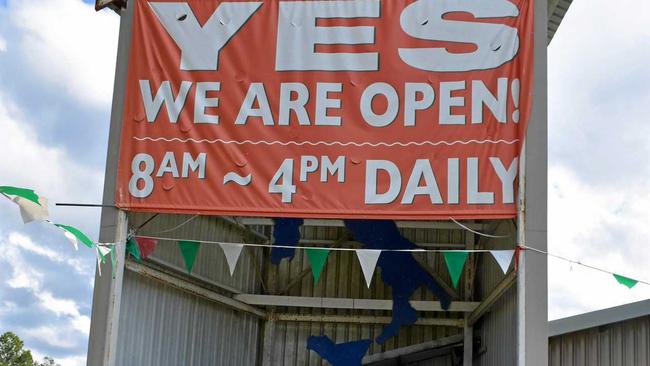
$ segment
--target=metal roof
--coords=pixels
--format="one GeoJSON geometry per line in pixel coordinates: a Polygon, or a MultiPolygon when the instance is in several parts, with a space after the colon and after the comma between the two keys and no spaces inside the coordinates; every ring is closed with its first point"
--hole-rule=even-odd
{"type": "Polygon", "coordinates": [[[573,0],[548,0],[548,28],[547,33],[548,41],[549,45],[551,41],[556,32],[559,27],[573,0]]]}
{"type": "Polygon", "coordinates": [[[650,315],[650,299],[615,307],[583,314],[571,317],[556,320],[549,322],[549,337],[571,333],[587,329],[620,322],[623,321],[642,317],[650,315]]]}

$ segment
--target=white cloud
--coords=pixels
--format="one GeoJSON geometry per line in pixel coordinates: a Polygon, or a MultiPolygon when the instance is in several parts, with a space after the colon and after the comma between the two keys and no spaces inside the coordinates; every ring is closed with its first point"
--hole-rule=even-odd
{"type": "MultiPolygon", "coordinates": [[[[29,187],[48,197],[51,202],[71,201],[82,202],[96,202],[100,201],[103,182],[103,173],[100,168],[92,169],[79,164],[61,148],[43,145],[38,140],[38,132],[29,125],[23,122],[26,118],[19,109],[9,103],[0,90],[0,121],[2,121],[2,133],[0,133],[0,154],[11,158],[5,159],[0,159],[0,168],[3,178],[2,184],[29,187]]],[[[77,209],[67,215],[69,222],[82,223],[92,220],[93,228],[82,224],[79,228],[83,231],[94,230],[97,222],[98,212],[90,212],[77,209]]],[[[52,218],[57,218],[57,213],[63,211],[55,207],[51,207],[50,213],[52,218]]]]}
{"type": "Polygon", "coordinates": [[[51,346],[61,348],[73,348],[77,345],[71,338],[66,336],[66,331],[60,327],[50,326],[39,326],[41,327],[34,328],[20,329],[19,332],[23,337],[28,337],[45,343],[51,346]]]}
{"type": "MultiPolygon", "coordinates": [[[[624,275],[646,281],[650,280],[650,253],[646,244],[650,234],[650,164],[650,125],[645,121],[650,100],[650,75],[645,71],[650,52],[650,28],[646,27],[650,3],[631,0],[610,1],[594,0],[584,2],[574,1],[549,49],[549,251],[624,275]]],[[[549,258],[549,319],[557,318],[650,298],[650,287],[640,284],[630,290],[616,282],[611,275],[549,258]]]]}
{"type": "MultiPolygon", "coordinates": [[[[64,130],[70,138],[58,145],[43,143],[52,139],[42,131],[52,132],[52,126],[47,126],[52,106],[23,94],[27,87],[44,89],[46,95],[56,95],[64,106],[74,103],[100,111],[101,115],[87,123],[106,122],[105,112],[111,103],[118,34],[119,17],[109,11],[95,12],[92,5],[78,0],[16,0],[0,11],[0,56],[5,64],[13,67],[9,75],[30,75],[29,80],[39,80],[38,85],[22,84],[19,88],[8,79],[0,80],[0,154],[6,158],[0,160],[1,184],[33,188],[50,199],[50,214],[53,219],[76,226],[93,238],[98,226],[99,210],[64,209],[54,206],[54,202],[101,202],[103,175],[103,166],[90,167],[81,163],[64,148],[63,143],[74,144],[77,136],[71,127],[64,130]],[[12,99],[30,104],[18,106],[12,103],[12,99]]],[[[48,227],[35,223],[23,227],[15,205],[0,203],[0,265],[7,277],[1,277],[0,291],[9,290],[34,298],[33,316],[46,319],[35,327],[20,327],[16,321],[24,309],[16,308],[18,299],[9,299],[0,303],[0,324],[8,323],[25,338],[26,344],[40,360],[52,348],[58,348],[67,357],[57,357],[56,361],[64,366],[85,365],[85,343],[90,323],[85,304],[90,298],[87,293],[62,296],[52,281],[63,273],[71,273],[70,284],[76,287],[92,286],[94,270],[93,254],[83,248],[73,254],[58,230],[53,238],[61,236],[61,249],[33,239],[35,232],[42,234],[48,227]]],[[[74,119],[69,115],[62,114],[59,118],[74,119]]]]}
{"type": "Polygon", "coordinates": [[[112,98],[113,76],[115,67],[119,22],[119,17],[109,11],[95,12],[94,7],[79,0],[21,0],[10,3],[9,12],[14,26],[21,34],[21,49],[31,72],[35,72],[46,82],[83,102],[91,103],[96,106],[110,105],[112,98]]]}
{"type": "Polygon", "coordinates": [[[68,299],[62,299],[54,297],[52,294],[46,291],[41,291],[34,294],[41,301],[40,305],[45,309],[52,312],[58,316],[66,316],[70,318],[70,322],[73,329],[86,335],[89,333],[90,323],[90,318],[80,313],[78,305],[75,301],[68,299]]]}
{"type": "MultiPolygon", "coordinates": [[[[27,289],[33,291],[38,291],[40,288],[42,280],[44,276],[43,273],[30,266],[28,262],[23,257],[17,247],[10,242],[12,241],[8,241],[4,242],[0,242],[0,246],[3,246],[2,256],[0,256],[0,261],[3,261],[8,264],[11,269],[11,277],[7,280],[7,284],[12,288],[17,289],[27,289]]],[[[0,238],[1,241],[5,238],[0,238]]]]}
{"type": "MultiPolygon", "coordinates": [[[[555,166],[549,172],[549,252],[623,275],[646,281],[650,280],[650,253],[647,249],[647,239],[650,235],[650,210],[650,195],[642,193],[650,191],[650,184],[612,192],[592,187],[579,180],[575,174],[565,168],[555,166]]],[[[611,275],[555,259],[549,257],[549,318],[554,319],[650,298],[650,287],[640,284],[630,290],[617,283],[611,275]]]]}
{"type": "Polygon", "coordinates": [[[88,334],[90,325],[90,318],[80,313],[78,304],[74,300],[55,297],[51,292],[43,288],[45,281],[45,276],[43,272],[38,270],[28,261],[23,256],[20,249],[22,244],[24,246],[25,237],[18,234],[14,234],[6,238],[0,236],[0,246],[4,255],[0,257],[0,261],[4,261],[7,267],[11,269],[12,276],[6,283],[13,288],[20,288],[29,290],[39,301],[38,305],[45,310],[51,312],[57,317],[69,320],[69,328],[86,335],[88,334]]]}
{"type": "Polygon", "coordinates": [[[70,356],[56,359],[56,362],[63,366],[85,366],[86,364],[86,355],[77,355],[73,356],[70,356]]]}
{"type": "Polygon", "coordinates": [[[17,232],[11,232],[9,235],[9,241],[21,249],[38,255],[46,258],[53,262],[65,264],[73,268],[79,275],[92,276],[94,272],[93,266],[89,265],[77,257],[72,257],[62,252],[58,252],[45,246],[37,244],[28,236],[17,232]]]}
{"type": "MultiPolygon", "coordinates": [[[[13,330],[26,341],[26,346],[32,350],[37,359],[42,359],[45,353],[29,344],[38,343],[45,344],[49,347],[73,351],[73,355],[62,358],[57,358],[57,363],[66,366],[75,366],[85,364],[85,355],[75,355],[80,339],[88,336],[90,325],[90,320],[89,316],[81,314],[78,303],[71,299],[57,297],[48,289],[49,283],[46,274],[54,269],[43,268],[39,270],[23,255],[28,253],[42,256],[46,258],[59,258],[51,249],[33,243],[30,238],[16,232],[4,237],[0,232],[0,250],[3,254],[0,258],[3,267],[9,269],[10,275],[6,282],[9,287],[28,290],[35,298],[37,306],[43,310],[45,314],[34,312],[31,316],[41,318],[45,321],[36,327],[16,326],[13,330]]],[[[5,316],[11,318],[14,313],[21,311],[17,304],[11,301],[4,301],[0,306],[0,323],[5,316]]]]}

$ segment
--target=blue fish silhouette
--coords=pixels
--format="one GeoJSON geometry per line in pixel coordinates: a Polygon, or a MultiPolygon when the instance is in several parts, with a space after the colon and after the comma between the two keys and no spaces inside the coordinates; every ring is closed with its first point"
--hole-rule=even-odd
{"type": "MultiPolygon", "coordinates": [[[[274,226],[273,231],[274,245],[293,246],[293,247],[298,246],[300,238],[300,233],[299,228],[303,225],[304,221],[303,219],[289,218],[274,218],[274,226]]],[[[295,253],[295,249],[289,248],[271,248],[271,263],[276,265],[280,263],[283,258],[293,259],[295,253]]]]}
{"type": "MultiPolygon", "coordinates": [[[[376,339],[377,343],[382,344],[390,338],[398,334],[401,327],[414,324],[418,317],[417,311],[410,305],[409,300],[418,288],[424,285],[438,298],[443,309],[448,309],[451,301],[450,297],[430,275],[420,266],[411,253],[405,252],[391,252],[381,254],[377,264],[381,269],[381,277],[383,282],[391,286],[393,305],[392,318],[391,322],[376,339]]],[[[394,221],[378,220],[345,220],[345,225],[355,239],[360,242],[368,249],[414,249],[418,247],[401,235],[394,221]]]]}
{"type": "Polygon", "coordinates": [[[309,336],[307,343],[307,348],[315,352],[328,362],[333,366],[361,366],[362,359],[367,352],[372,342],[371,340],[363,340],[338,344],[333,343],[327,336],[309,336]]]}

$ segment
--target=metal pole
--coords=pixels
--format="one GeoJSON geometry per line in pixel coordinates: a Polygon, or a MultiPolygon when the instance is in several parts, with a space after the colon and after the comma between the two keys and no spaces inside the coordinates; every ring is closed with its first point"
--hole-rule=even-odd
{"type": "MultiPolygon", "coordinates": [[[[525,257],[525,251],[519,253],[517,285],[517,344],[518,366],[525,366],[526,346],[526,293],[525,280],[526,276],[525,257]]],[[[517,228],[517,245],[525,245],[525,198],[526,176],[526,146],[524,142],[520,155],[519,168],[519,194],[518,205],[517,228]]]]}
{"type": "Polygon", "coordinates": [[[469,323],[468,319],[470,314],[466,314],[465,316],[463,332],[464,343],[463,354],[463,366],[473,366],[473,327],[469,323]]]}
{"type": "MultiPolygon", "coordinates": [[[[518,234],[519,244],[545,251],[547,248],[547,125],[547,0],[534,0],[535,14],[534,77],[533,106],[525,146],[521,154],[519,221],[518,234]]],[[[547,260],[545,256],[531,256],[524,250],[519,260],[518,293],[518,324],[517,345],[519,366],[546,366],[548,361],[548,335],[547,260]]]]}
{"type": "Polygon", "coordinates": [[[115,242],[119,243],[116,247],[116,271],[103,271],[103,276],[99,276],[96,271],[94,289],[90,332],[87,359],[87,366],[112,366],[116,364],[118,330],[124,268],[125,248],[125,240],[127,232],[127,222],[126,213],[114,207],[117,178],[117,165],[118,161],[127,73],[133,9],[133,1],[130,1],[121,14],[118,49],[115,76],[115,84],[112,105],[110,126],[105,175],[105,179],[99,238],[101,242],[115,242]]]}

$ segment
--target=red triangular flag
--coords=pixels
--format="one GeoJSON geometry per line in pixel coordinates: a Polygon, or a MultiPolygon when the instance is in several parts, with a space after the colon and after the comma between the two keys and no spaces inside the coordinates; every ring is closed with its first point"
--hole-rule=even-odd
{"type": "Polygon", "coordinates": [[[147,238],[136,237],[136,239],[138,246],[140,250],[141,257],[144,259],[148,258],[153,252],[158,244],[158,240],[147,238]]]}
{"type": "Polygon", "coordinates": [[[515,272],[518,271],[520,258],[521,251],[523,250],[523,247],[519,245],[518,244],[515,248],[514,257],[514,268],[515,272]]]}

